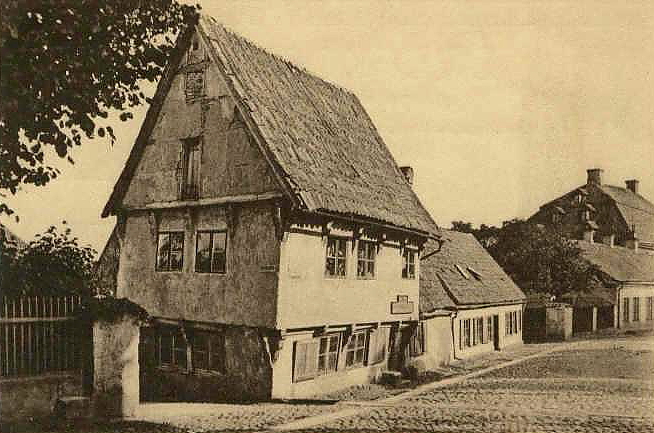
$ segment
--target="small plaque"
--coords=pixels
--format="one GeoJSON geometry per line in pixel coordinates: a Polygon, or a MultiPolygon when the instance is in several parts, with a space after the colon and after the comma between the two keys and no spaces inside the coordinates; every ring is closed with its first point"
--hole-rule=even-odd
{"type": "Polygon", "coordinates": [[[391,302],[391,314],[409,314],[413,313],[414,309],[414,302],[410,302],[407,295],[397,295],[397,301],[391,302]]]}

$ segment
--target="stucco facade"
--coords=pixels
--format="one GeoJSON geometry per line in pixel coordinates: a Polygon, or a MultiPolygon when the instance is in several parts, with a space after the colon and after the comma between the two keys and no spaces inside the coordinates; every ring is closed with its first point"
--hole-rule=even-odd
{"type": "Polygon", "coordinates": [[[464,359],[473,357],[496,350],[501,350],[507,347],[523,344],[522,333],[522,304],[500,306],[490,306],[485,308],[463,309],[458,310],[454,322],[454,350],[456,359],[464,359]],[[483,331],[475,337],[474,333],[477,324],[472,322],[476,319],[483,319],[483,331]],[[466,338],[466,320],[469,324],[470,336],[466,338]],[[489,321],[493,330],[489,333],[489,321]],[[511,320],[511,314],[515,315],[511,320]]]}
{"type": "Polygon", "coordinates": [[[654,327],[654,320],[652,309],[652,302],[654,302],[654,283],[624,283],[618,290],[618,326],[623,329],[635,329],[650,328],[654,327]]]}

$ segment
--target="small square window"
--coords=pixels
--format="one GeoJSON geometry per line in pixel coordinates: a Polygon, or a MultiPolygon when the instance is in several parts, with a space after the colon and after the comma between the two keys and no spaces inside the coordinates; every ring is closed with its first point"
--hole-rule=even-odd
{"type": "Polygon", "coordinates": [[[227,235],[226,231],[198,231],[196,239],[196,252],[195,271],[199,273],[226,273],[226,257],[227,235]]]}

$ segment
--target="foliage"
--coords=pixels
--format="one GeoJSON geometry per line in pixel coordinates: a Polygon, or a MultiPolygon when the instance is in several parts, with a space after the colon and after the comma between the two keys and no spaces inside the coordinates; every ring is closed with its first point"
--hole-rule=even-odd
{"type": "Polygon", "coordinates": [[[567,239],[556,227],[547,227],[518,219],[503,222],[502,228],[483,226],[475,230],[471,224],[460,221],[453,223],[453,227],[473,233],[487,249],[491,255],[520,288],[527,292],[543,293],[558,296],[574,290],[588,290],[594,286],[599,269],[583,258],[581,251],[572,240],[567,239]]]}
{"type": "Polygon", "coordinates": [[[52,226],[42,234],[37,234],[35,238],[23,248],[18,248],[15,243],[9,240],[4,240],[0,246],[0,288],[3,295],[30,296],[38,294],[92,294],[94,285],[94,271],[93,260],[96,254],[92,248],[80,246],[76,237],[71,237],[71,230],[63,221],[64,231],[60,232],[56,227],[52,226]]]}
{"type": "Polygon", "coordinates": [[[134,318],[142,322],[146,322],[150,317],[146,310],[139,305],[126,298],[116,298],[109,296],[91,297],[84,305],[81,315],[85,318],[93,321],[98,320],[102,320],[106,322],[113,323],[126,316],[134,318]]]}
{"type": "MultiPolygon", "coordinates": [[[[80,145],[82,138],[107,137],[114,143],[114,131],[106,122],[110,110],[117,110],[123,122],[133,116],[129,110],[147,100],[138,87],[142,80],[157,81],[174,47],[173,37],[194,22],[199,8],[180,4],[175,0],[122,1],[117,0],[4,0],[0,4],[0,117],[0,192],[15,194],[21,184],[44,185],[58,174],[58,170],[49,165],[46,156],[54,149],[59,157],[73,161],[69,153],[73,145],[80,145]]],[[[5,204],[0,203],[0,213],[12,213],[5,204]]]]}

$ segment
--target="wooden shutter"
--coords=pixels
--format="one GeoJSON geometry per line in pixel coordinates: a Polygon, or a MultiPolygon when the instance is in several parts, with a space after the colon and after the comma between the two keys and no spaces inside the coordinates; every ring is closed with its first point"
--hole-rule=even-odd
{"type": "Polygon", "coordinates": [[[388,344],[389,328],[379,327],[374,333],[374,344],[370,344],[371,349],[370,360],[371,364],[379,363],[384,361],[386,357],[387,345],[388,344]]]}
{"type": "Polygon", "coordinates": [[[306,380],[315,377],[317,368],[317,361],[319,345],[319,340],[308,340],[308,341],[295,342],[294,361],[294,381],[306,380]]]}

